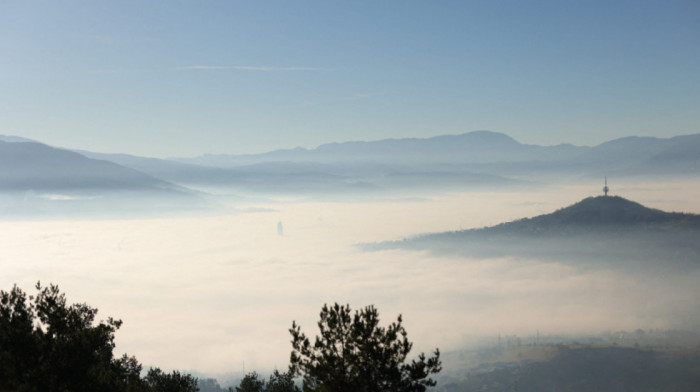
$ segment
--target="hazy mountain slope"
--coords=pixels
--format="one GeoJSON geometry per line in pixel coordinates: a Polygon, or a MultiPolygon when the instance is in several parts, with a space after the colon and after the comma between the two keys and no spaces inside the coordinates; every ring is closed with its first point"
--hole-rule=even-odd
{"type": "Polygon", "coordinates": [[[314,163],[271,162],[235,167],[214,167],[153,158],[146,158],[122,154],[107,154],[84,152],[86,156],[112,161],[168,181],[190,187],[217,188],[226,188],[242,191],[299,193],[321,192],[330,193],[348,191],[361,191],[376,187],[363,181],[353,169],[314,163]]]}
{"type": "Polygon", "coordinates": [[[50,147],[41,143],[13,142],[9,143],[0,141],[0,213],[1,219],[90,218],[133,217],[156,216],[163,213],[204,211],[215,206],[202,196],[182,187],[135,170],[102,160],[91,159],[74,152],[50,147]]]}
{"type": "Polygon", "coordinates": [[[4,169],[0,173],[0,189],[7,191],[37,190],[46,191],[87,190],[104,189],[111,190],[176,191],[176,186],[135,170],[120,166],[112,162],[90,159],[74,152],[55,148],[39,143],[17,142],[11,143],[0,141],[0,166],[4,169]]]}
{"type": "Polygon", "coordinates": [[[38,143],[38,142],[34,140],[16,136],[8,135],[0,135],[0,141],[9,142],[7,143],[21,142],[25,142],[38,143]]]}
{"type": "Polygon", "coordinates": [[[683,175],[698,175],[700,172],[700,135],[689,135],[673,138],[674,143],[666,148],[662,151],[646,159],[634,168],[633,172],[640,174],[647,173],[653,173],[683,175]]]}
{"type": "Polygon", "coordinates": [[[700,172],[696,169],[700,168],[700,134],[671,137],[666,139],[644,137],[629,137],[613,140],[594,147],[562,163],[586,169],[594,175],[605,174],[619,176],[645,176],[663,174],[671,176],[698,176],[700,172]]]}
{"type": "Polygon", "coordinates": [[[327,163],[307,161],[272,161],[229,167],[219,167],[199,165],[176,161],[139,157],[123,154],[104,154],[80,151],[85,155],[92,158],[108,160],[149,174],[162,179],[187,186],[218,187],[227,187],[247,191],[305,193],[365,192],[386,189],[403,189],[420,187],[425,190],[460,187],[509,186],[519,183],[497,175],[483,174],[459,167],[429,164],[412,166],[395,162],[376,163],[360,160],[335,163],[327,163]]]}
{"type": "Polygon", "coordinates": [[[208,173],[215,171],[216,168],[212,168],[204,166],[183,163],[175,161],[163,159],[136,156],[127,154],[118,154],[98,153],[80,150],[75,150],[80,154],[92,159],[109,161],[153,176],[162,179],[170,181],[174,178],[192,176],[204,176],[208,173]]]}

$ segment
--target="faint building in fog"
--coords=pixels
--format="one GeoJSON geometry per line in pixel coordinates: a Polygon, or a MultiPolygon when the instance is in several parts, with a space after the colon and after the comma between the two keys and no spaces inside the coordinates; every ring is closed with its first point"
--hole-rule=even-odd
{"type": "Polygon", "coordinates": [[[278,221],[277,226],[277,232],[279,236],[284,236],[284,230],[283,225],[281,221],[278,221]]]}

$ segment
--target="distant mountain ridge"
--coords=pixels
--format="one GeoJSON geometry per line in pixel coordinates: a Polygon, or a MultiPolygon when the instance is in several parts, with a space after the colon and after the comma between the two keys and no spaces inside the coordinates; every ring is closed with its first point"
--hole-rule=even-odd
{"type": "MultiPolygon", "coordinates": [[[[596,178],[606,175],[618,177],[660,176],[681,177],[700,177],[700,134],[679,136],[668,138],[638,137],[628,137],[612,140],[593,147],[564,144],[549,146],[523,144],[504,134],[487,131],[476,131],[457,135],[446,135],[420,139],[413,138],[370,141],[355,141],[325,144],[313,149],[299,148],[249,155],[210,154],[192,158],[172,158],[179,162],[219,168],[240,168],[272,163],[283,164],[292,171],[295,165],[321,164],[333,170],[327,174],[347,174],[349,169],[353,169],[352,176],[360,171],[383,170],[383,174],[410,173],[457,173],[486,174],[510,180],[536,180],[543,177],[561,177],[596,178]]],[[[458,175],[452,181],[458,183],[458,175]]]]}
{"type": "MultiPolygon", "coordinates": [[[[680,136],[669,138],[627,137],[609,141],[593,147],[564,144],[546,146],[522,144],[505,134],[487,131],[476,131],[468,133],[421,138],[390,139],[374,141],[353,141],[325,144],[313,149],[299,148],[244,155],[212,154],[191,158],[155,159],[122,154],[107,154],[84,151],[73,151],[94,160],[107,161],[139,172],[161,181],[202,190],[227,188],[231,191],[301,195],[342,194],[356,192],[454,191],[526,186],[541,182],[582,181],[604,177],[679,178],[696,178],[700,176],[700,134],[680,136]]],[[[0,140],[11,142],[25,142],[29,140],[10,136],[0,136],[0,140]]],[[[59,177],[48,177],[57,186],[59,177]]],[[[69,183],[78,179],[65,176],[69,183]]],[[[8,174],[17,168],[8,166],[8,174]]]]}
{"type": "MultiPolygon", "coordinates": [[[[75,151],[92,158],[119,162],[127,166],[140,164],[144,166],[178,162],[195,166],[205,166],[226,168],[248,166],[264,163],[290,163],[345,164],[354,163],[402,165],[423,164],[494,164],[536,162],[550,162],[562,166],[576,166],[589,165],[595,167],[617,166],[611,170],[630,170],[630,166],[650,163],[663,164],[669,162],[687,161],[696,164],[700,161],[700,134],[685,135],[668,138],[642,137],[632,136],[615,139],[593,147],[562,144],[548,146],[524,144],[503,133],[488,131],[474,131],[468,133],[421,138],[388,139],[373,141],[349,141],[324,144],[312,149],[301,148],[285,149],[258,154],[207,154],[192,158],[176,158],[162,159],[139,157],[126,154],[106,154],[83,151],[75,151]]],[[[20,137],[0,135],[0,141],[11,142],[38,142],[20,137]]]]}
{"type": "Polygon", "coordinates": [[[552,160],[564,158],[573,152],[588,148],[564,144],[553,146],[523,145],[506,134],[488,131],[475,131],[456,135],[446,135],[424,138],[387,139],[375,141],[353,141],[325,144],[313,149],[301,148],[278,150],[260,154],[233,155],[227,154],[208,154],[193,158],[171,158],[180,162],[222,167],[245,165],[274,161],[281,162],[315,162],[324,163],[346,161],[359,161],[375,163],[413,163],[417,161],[432,163],[459,163],[470,162],[475,163],[529,160],[535,159],[552,160]]]}

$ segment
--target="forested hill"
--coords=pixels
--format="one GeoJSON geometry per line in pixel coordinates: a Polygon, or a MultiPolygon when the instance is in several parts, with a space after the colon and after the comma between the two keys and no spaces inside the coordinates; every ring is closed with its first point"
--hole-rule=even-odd
{"type": "Polygon", "coordinates": [[[696,349],[674,350],[658,350],[618,347],[570,346],[560,345],[554,348],[558,353],[552,358],[544,361],[500,362],[496,364],[494,370],[486,372],[471,371],[464,380],[448,382],[444,384],[444,390],[451,392],[501,391],[596,391],[600,392],[627,391],[649,392],[656,391],[697,391],[700,380],[700,358],[696,349]]]}
{"type": "Polygon", "coordinates": [[[700,229],[700,215],[674,212],[667,212],[646,207],[640,204],[618,196],[599,196],[584,199],[579,202],[551,213],[501,224],[493,227],[481,229],[481,231],[497,233],[498,232],[518,234],[550,234],[574,231],[604,230],[611,229],[623,230],[656,229],[700,229]]]}
{"type": "Polygon", "coordinates": [[[519,256],[570,261],[582,259],[613,260],[620,259],[664,261],[669,260],[689,261],[697,264],[700,254],[700,215],[656,210],[618,196],[601,196],[586,198],[574,204],[551,213],[518,220],[484,228],[436,233],[423,234],[402,240],[360,245],[364,250],[405,249],[426,250],[477,257],[519,256]]]}

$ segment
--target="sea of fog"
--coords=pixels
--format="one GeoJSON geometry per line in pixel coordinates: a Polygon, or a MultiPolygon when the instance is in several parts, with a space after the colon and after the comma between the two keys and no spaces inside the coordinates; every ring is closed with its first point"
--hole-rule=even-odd
{"type": "MultiPolygon", "coordinates": [[[[353,246],[358,243],[391,240],[420,233],[479,227],[550,212],[601,192],[598,185],[545,187],[524,192],[484,192],[396,197],[326,202],[298,199],[274,199],[262,202],[231,203],[231,212],[217,215],[138,219],[65,220],[0,222],[0,289],[9,290],[15,283],[31,293],[36,282],[58,284],[70,302],[84,302],[99,309],[98,318],[117,317],[125,322],[117,334],[116,353],[134,355],[147,366],[214,373],[268,370],[287,367],[291,345],[288,330],[295,319],[308,335],[315,335],[319,310],[324,303],[347,303],[356,309],[373,303],[379,310],[383,322],[388,324],[401,314],[416,353],[440,348],[443,352],[459,348],[474,338],[510,334],[584,333],[637,328],[697,328],[700,324],[700,271],[666,275],[622,272],[603,268],[580,268],[567,264],[513,258],[477,260],[433,255],[425,252],[391,251],[363,253],[353,246]]],[[[664,210],[700,213],[700,186],[682,182],[662,184],[634,183],[616,185],[612,193],[664,210]]]]}

